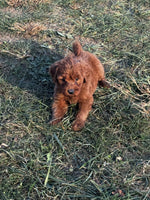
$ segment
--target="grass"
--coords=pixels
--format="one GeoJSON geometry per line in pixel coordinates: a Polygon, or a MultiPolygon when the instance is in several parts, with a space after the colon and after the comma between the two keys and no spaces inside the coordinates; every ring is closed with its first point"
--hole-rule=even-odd
{"type": "Polygon", "coordinates": [[[150,58],[149,34],[150,20],[149,1],[138,0],[122,1],[97,0],[93,1],[59,0],[54,1],[40,0],[42,1],[2,0],[0,4],[0,122],[0,195],[2,200],[42,199],[46,200],[53,199],[69,200],[73,199],[114,200],[122,199],[127,200],[148,200],[150,196],[150,58]],[[106,76],[112,86],[111,90],[97,88],[94,97],[94,105],[83,130],[77,133],[71,131],[71,123],[74,118],[76,110],[76,106],[70,106],[69,112],[58,126],[50,127],[48,122],[51,117],[51,109],[53,90],[54,86],[47,70],[51,64],[68,53],[75,38],[79,38],[84,48],[98,56],[104,65],[106,72],[106,76]]]}

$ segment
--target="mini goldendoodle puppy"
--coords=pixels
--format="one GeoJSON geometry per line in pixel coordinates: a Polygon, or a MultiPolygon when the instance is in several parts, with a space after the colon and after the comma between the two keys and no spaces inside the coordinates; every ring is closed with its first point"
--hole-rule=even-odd
{"type": "Polygon", "coordinates": [[[54,63],[50,68],[49,71],[55,84],[54,95],[54,101],[52,107],[52,119],[50,122],[51,125],[54,125],[61,121],[68,109],[68,104],[79,104],[79,110],[75,119],[72,125],[72,129],[75,131],[81,130],[84,126],[89,113],[92,107],[93,101],[93,93],[95,92],[98,82],[100,86],[109,88],[111,86],[107,82],[104,75],[104,69],[101,63],[96,56],[88,52],[83,50],[79,42],[75,41],[73,44],[73,53],[72,53],[63,59],[54,63]]]}

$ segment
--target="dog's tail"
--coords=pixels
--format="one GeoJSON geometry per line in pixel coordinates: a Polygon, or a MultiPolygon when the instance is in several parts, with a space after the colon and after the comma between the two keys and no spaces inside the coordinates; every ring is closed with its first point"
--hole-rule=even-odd
{"type": "Polygon", "coordinates": [[[80,41],[75,41],[73,44],[73,54],[74,52],[75,56],[79,56],[83,50],[82,51],[82,47],[80,43],[78,42],[80,41]]]}

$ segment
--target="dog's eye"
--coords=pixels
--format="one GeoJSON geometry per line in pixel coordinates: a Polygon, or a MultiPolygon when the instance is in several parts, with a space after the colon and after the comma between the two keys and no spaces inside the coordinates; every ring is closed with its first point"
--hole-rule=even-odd
{"type": "Polygon", "coordinates": [[[80,78],[76,78],[76,81],[80,80],[78,79],[80,78]]]}
{"type": "Polygon", "coordinates": [[[62,81],[65,82],[65,78],[62,78],[62,81]]]}

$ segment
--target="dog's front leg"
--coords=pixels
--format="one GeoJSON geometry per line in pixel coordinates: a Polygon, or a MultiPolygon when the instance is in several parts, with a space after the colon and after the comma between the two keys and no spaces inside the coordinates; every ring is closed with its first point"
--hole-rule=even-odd
{"type": "Polygon", "coordinates": [[[72,125],[72,129],[75,131],[79,131],[80,130],[84,127],[85,123],[85,122],[92,107],[93,101],[93,97],[92,97],[90,98],[89,98],[86,100],[79,102],[79,110],[75,120],[72,125]]]}
{"type": "Polygon", "coordinates": [[[68,105],[64,99],[60,98],[55,98],[52,106],[52,120],[50,121],[50,125],[54,125],[60,122],[64,116],[68,109],[68,105]]]}

